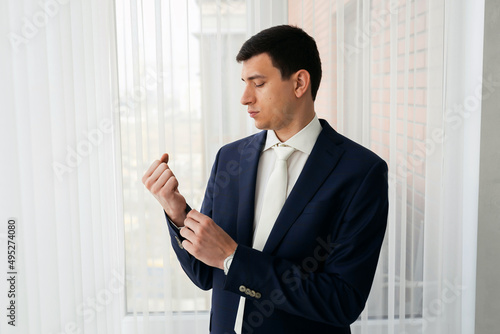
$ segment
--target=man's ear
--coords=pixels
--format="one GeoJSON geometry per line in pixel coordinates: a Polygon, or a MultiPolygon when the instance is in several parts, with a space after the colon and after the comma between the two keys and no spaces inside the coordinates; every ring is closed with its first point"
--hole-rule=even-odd
{"type": "Polygon", "coordinates": [[[297,98],[301,98],[308,90],[310,87],[310,75],[308,71],[302,69],[302,70],[297,71],[294,76],[295,78],[295,84],[294,91],[297,98]]]}

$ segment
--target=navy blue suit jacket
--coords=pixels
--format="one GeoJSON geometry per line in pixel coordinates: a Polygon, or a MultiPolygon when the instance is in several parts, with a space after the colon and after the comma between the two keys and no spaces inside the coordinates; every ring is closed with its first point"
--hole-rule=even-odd
{"type": "Polygon", "coordinates": [[[258,162],[266,137],[266,130],[222,147],[217,155],[207,187],[201,212],[209,216],[231,236],[238,244],[228,275],[221,270],[207,266],[182,249],[180,232],[169,224],[173,248],[185,272],[196,285],[204,290],[213,289],[210,317],[210,333],[219,334],[234,333],[233,329],[240,296],[246,297],[243,333],[278,334],[310,333],[319,334],[350,333],[349,325],[356,320],[363,309],[369,293],[386,227],[388,207],[387,164],[369,150],[339,134],[325,120],[321,120],[322,129],[314,147],[271,232],[262,252],[252,249],[255,190],[258,162]]]}

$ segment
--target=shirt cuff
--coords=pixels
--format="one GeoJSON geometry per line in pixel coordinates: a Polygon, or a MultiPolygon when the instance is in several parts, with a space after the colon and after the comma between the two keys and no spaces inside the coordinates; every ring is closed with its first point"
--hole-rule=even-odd
{"type": "Polygon", "coordinates": [[[229,271],[232,261],[233,260],[236,249],[235,250],[235,251],[224,260],[224,274],[227,275],[229,271]]]}
{"type": "MultiPolygon", "coordinates": [[[[173,227],[179,231],[183,228],[181,227],[179,227],[173,222],[165,211],[164,209],[164,213],[167,220],[172,226],[173,227]]],[[[191,211],[191,207],[186,202],[186,206],[185,213],[187,214],[191,211]]]]}

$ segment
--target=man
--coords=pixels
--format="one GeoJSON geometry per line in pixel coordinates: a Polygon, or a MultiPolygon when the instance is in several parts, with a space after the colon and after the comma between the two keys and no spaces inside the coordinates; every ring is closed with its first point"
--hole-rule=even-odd
{"type": "Polygon", "coordinates": [[[185,272],[199,288],[213,289],[210,319],[210,333],[310,333],[319,334],[350,333],[349,325],[356,320],[363,309],[371,286],[386,226],[388,205],[387,196],[387,166],[378,156],[336,132],[327,122],[315,117],[314,102],[321,78],[321,64],[315,41],[298,27],[278,26],[263,31],[246,41],[237,56],[237,61],[242,63],[242,79],[246,85],[241,100],[261,132],[222,147],[216,157],[200,212],[191,210],[178,190],[178,182],[168,165],[168,154],[154,162],[143,177],[143,182],[161,204],[167,216],[173,247],[185,272]]]}

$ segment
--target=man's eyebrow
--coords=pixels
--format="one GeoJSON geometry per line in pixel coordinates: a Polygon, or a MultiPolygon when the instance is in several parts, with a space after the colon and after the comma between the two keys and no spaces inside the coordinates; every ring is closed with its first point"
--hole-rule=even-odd
{"type": "Polygon", "coordinates": [[[258,75],[253,75],[249,77],[246,80],[243,78],[240,79],[245,82],[247,80],[252,81],[250,80],[260,79],[264,79],[267,77],[263,75],[260,75],[256,74],[258,75]]]}

